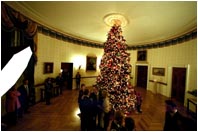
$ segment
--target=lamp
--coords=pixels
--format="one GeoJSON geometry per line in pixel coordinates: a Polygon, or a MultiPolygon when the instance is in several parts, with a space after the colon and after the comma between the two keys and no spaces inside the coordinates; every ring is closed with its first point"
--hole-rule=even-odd
{"type": "Polygon", "coordinates": [[[154,87],[153,85],[154,89],[154,93],[157,94],[157,79],[152,80],[154,81],[154,87]]]}

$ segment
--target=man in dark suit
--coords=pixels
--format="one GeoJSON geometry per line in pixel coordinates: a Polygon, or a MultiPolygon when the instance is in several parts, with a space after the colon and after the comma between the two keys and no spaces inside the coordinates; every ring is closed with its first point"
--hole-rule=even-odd
{"type": "Polygon", "coordinates": [[[51,104],[50,101],[52,94],[52,89],[53,87],[51,78],[47,78],[45,82],[45,93],[46,105],[50,105],[51,104]]]}
{"type": "Polygon", "coordinates": [[[178,112],[176,105],[172,100],[167,100],[165,101],[166,105],[166,109],[165,118],[164,131],[178,131],[182,130],[182,124],[184,119],[182,115],[178,112]]]}
{"type": "Polygon", "coordinates": [[[81,100],[80,99],[81,113],[81,131],[90,131],[92,130],[92,126],[90,126],[92,122],[93,116],[93,104],[90,98],[89,97],[89,90],[87,89],[85,89],[83,93],[83,96],[81,100]]]}
{"type": "Polygon", "coordinates": [[[178,111],[175,103],[171,100],[167,100],[165,101],[166,105],[166,112],[165,119],[164,130],[167,131],[197,131],[197,121],[190,117],[182,114],[179,112],[178,111]]]}
{"type": "MultiPolygon", "coordinates": [[[[62,94],[62,93],[64,82],[61,72],[56,78],[56,85],[58,85],[58,89],[60,90],[60,94],[62,94]]],[[[58,94],[59,96],[59,92],[57,92],[58,94]]]]}
{"type": "Polygon", "coordinates": [[[24,112],[25,113],[29,113],[28,109],[29,109],[30,94],[30,90],[29,83],[28,79],[24,79],[23,84],[24,85],[22,85],[18,88],[18,92],[19,91],[21,95],[19,96],[19,100],[21,105],[21,109],[19,113],[20,113],[19,116],[22,116],[24,112]]]}
{"type": "Polygon", "coordinates": [[[99,102],[99,91],[97,87],[93,86],[93,90],[90,94],[90,98],[93,103],[93,114],[92,123],[91,121],[92,125],[91,123],[92,130],[96,130],[96,123],[100,121],[98,117],[99,111],[99,106],[98,108],[99,102]]]}
{"type": "Polygon", "coordinates": [[[76,88],[77,90],[81,88],[80,87],[81,76],[79,72],[77,72],[76,77],[76,88]]]}

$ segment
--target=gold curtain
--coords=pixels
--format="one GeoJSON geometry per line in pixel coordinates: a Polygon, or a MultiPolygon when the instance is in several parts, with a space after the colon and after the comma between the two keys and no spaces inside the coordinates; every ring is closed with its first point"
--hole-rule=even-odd
{"type": "Polygon", "coordinates": [[[21,14],[21,13],[14,10],[10,7],[6,5],[6,4],[2,2],[1,9],[1,17],[2,23],[4,30],[8,31],[8,33],[11,29],[11,31],[15,29],[16,28],[18,28],[24,31],[27,36],[27,37],[32,38],[33,38],[34,42],[34,49],[32,49],[34,53],[35,52],[36,54],[37,47],[36,49],[37,45],[37,23],[36,23],[30,19],[21,14]]]}

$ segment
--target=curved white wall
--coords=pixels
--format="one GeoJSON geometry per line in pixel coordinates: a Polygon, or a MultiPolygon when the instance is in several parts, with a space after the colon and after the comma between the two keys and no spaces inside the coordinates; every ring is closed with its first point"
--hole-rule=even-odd
{"type": "MultiPolygon", "coordinates": [[[[158,92],[163,95],[170,97],[171,95],[171,91],[172,67],[183,67],[187,68],[186,92],[185,97],[185,105],[186,103],[186,99],[189,95],[187,93],[188,90],[192,90],[197,89],[197,39],[193,39],[193,40],[179,44],[170,46],[168,47],[152,49],[147,50],[147,62],[143,64],[148,65],[148,81],[147,89],[153,91],[154,91],[154,83],[149,81],[149,80],[153,80],[156,79],[161,82],[165,83],[168,85],[157,84],[158,92]],[[152,67],[160,67],[165,68],[165,76],[158,76],[152,75],[152,67]]],[[[133,79],[132,82],[133,85],[136,85],[135,78],[136,77],[135,72],[135,66],[138,64],[142,64],[137,62],[137,51],[131,51],[131,62],[133,71],[132,72],[133,79]]]]}
{"type": "MultiPolygon", "coordinates": [[[[48,77],[55,77],[59,74],[61,66],[61,62],[64,62],[73,63],[73,76],[74,78],[80,64],[81,66],[80,72],[82,77],[85,77],[96,76],[99,74],[99,70],[98,65],[99,67],[100,60],[103,54],[103,49],[93,48],[74,44],[53,38],[42,34],[38,33],[38,46],[37,44],[38,49],[37,52],[38,60],[37,64],[35,68],[35,84],[39,84],[44,82],[44,80],[48,77]],[[97,71],[95,72],[86,72],[86,56],[88,55],[93,56],[97,56],[97,71]],[[54,64],[54,72],[50,74],[43,74],[44,64],[44,62],[53,62],[54,64]]],[[[82,83],[84,83],[88,86],[92,86],[95,82],[95,78],[89,79],[90,78],[86,79],[82,79],[82,83]]],[[[75,88],[75,84],[74,82],[73,88],[75,88]]]]}
{"type": "MultiPolygon", "coordinates": [[[[61,62],[70,62],[74,64],[73,77],[74,77],[78,69],[78,65],[82,65],[80,72],[83,77],[96,76],[99,74],[99,70],[98,65],[99,67],[100,60],[104,52],[103,49],[94,48],[83,46],[78,45],[66,42],[38,33],[38,53],[37,51],[38,58],[38,62],[35,68],[35,84],[39,84],[43,82],[47,77],[56,77],[60,71],[61,62]],[[89,55],[97,56],[97,72],[86,72],[85,68],[86,64],[86,56],[89,55]],[[51,74],[43,74],[43,66],[44,62],[54,62],[54,72],[51,74]]],[[[147,89],[153,91],[153,82],[149,82],[149,80],[156,79],[161,82],[167,83],[167,85],[163,85],[159,84],[158,87],[158,92],[163,95],[170,97],[171,85],[171,73],[172,67],[186,67],[188,71],[187,80],[186,91],[189,90],[197,89],[197,39],[195,39],[190,41],[175,45],[169,46],[169,47],[150,49],[147,50],[147,61],[146,65],[148,65],[148,82],[147,89]],[[161,67],[165,68],[165,76],[156,76],[152,75],[152,67],[161,67]]],[[[132,80],[132,85],[136,85],[135,79],[136,79],[135,73],[135,69],[136,65],[143,64],[137,62],[137,50],[132,50],[128,51],[131,55],[132,75],[133,79],[132,80]]],[[[96,80],[95,78],[85,78],[87,79],[82,79],[82,83],[85,83],[88,87],[94,84],[96,80]]],[[[74,82],[73,88],[75,88],[75,84],[74,82]]]]}

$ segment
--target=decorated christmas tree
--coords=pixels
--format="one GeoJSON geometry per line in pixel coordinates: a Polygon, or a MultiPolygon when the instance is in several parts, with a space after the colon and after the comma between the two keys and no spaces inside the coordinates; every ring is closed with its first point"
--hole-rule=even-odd
{"type": "Polygon", "coordinates": [[[116,110],[121,110],[126,113],[130,113],[134,106],[134,101],[131,97],[131,95],[129,87],[129,82],[131,70],[130,59],[130,53],[126,53],[127,47],[126,41],[122,35],[122,30],[120,25],[114,24],[110,30],[108,34],[108,36],[107,40],[104,44],[104,53],[102,57],[101,62],[99,66],[100,70],[100,74],[97,78],[96,82],[99,89],[100,90],[107,90],[109,94],[109,99],[113,109],[116,110]]]}

